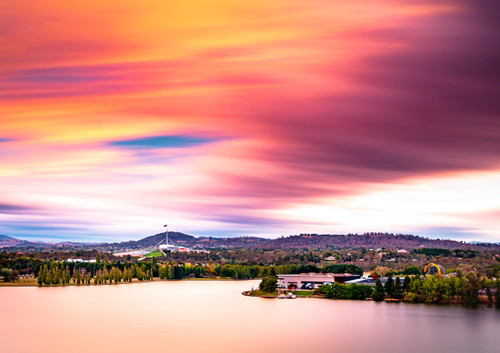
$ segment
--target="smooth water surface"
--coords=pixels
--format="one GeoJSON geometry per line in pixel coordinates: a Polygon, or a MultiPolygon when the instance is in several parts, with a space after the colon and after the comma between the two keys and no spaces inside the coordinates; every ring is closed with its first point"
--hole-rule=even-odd
{"type": "Polygon", "coordinates": [[[371,352],[446,352],[461,353],[500,352],[500,311],[485,308],[476,310],[454,307],[314,299],[279,300],[245,297],[240,292],[258,286],[258,281],[161,281],[149,283],[76,287],[37,288],[7,287],[0,288],[0,352],[70,352],[74,353],[103,352],[181,352],[185,353],[286,352],[371,352]]]}

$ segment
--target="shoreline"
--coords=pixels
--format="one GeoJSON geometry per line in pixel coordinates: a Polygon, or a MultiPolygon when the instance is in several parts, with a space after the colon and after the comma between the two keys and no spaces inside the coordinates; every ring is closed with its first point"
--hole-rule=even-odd
{"type": "MultiPolygon", "coordinates": [[[[274,292],[263,292],[259,290],[246,290],[248,291],[243,291],[241,294],[248,297],[257,297],[269,299],[278,299],[278,295],[276,291],[274,292]]],[[[323,298],[325,297],[319,294],[316,294],[312,291],[299,291],[301,290],[294,292],[294,295],[295,293],[297,299],[302,298],[323,298]]]]}
{"type": "Polygon", "coordinates": [[[44,288],[67,287],[83,287],[113,285],[120,285],[129,284],[144,283],[166,281],[247,281],[258,280],[261,278],[253,279],[243,279],[221,278],[217,277],[197,278],[171,279],[160,279],[159,277],[155,277],[151,280],[139,280],[134,278],[132,282],[126,281],[121,281],[117,283],[101,283],[97,284],[93,283],[89,284],[80,283],[82,284],[70,283],[63,285],[63,284],[41,285],[43,286],[38,285],[36,278],[27,279],[23,279],[15,282],[0,282],[0,287],[31,287],[44,288]]]}
{"type": "MultiPolygon", "coordinates": [[[[470,309],[487,308],[496,309],[494,305],[488,304],[481,302],[477,308],[470,308],[463,305],[463,301],[451,301],[435,303],[417,302],[416,303],[410,302],[406,302],[402,299],[386,298],[384,300],[380,301],[380,303],[384,302],[389,303],[400,303],[412,305],[419,305],[423,304],[428,306],[451,307],[458,307],[466,309],[470,309]]],[[[312,294],[308,296],[300,295],[293,299],[321,299],[337,301],[344,301],[342,300],[353,301],[365,302],[367,301],[372,302],[376,302],[371,298],[367,298],[363,300],[346,299],[334,298],[327,298],[323,295],[319,294],[312,294]]],[[[252,290],[248,290],[241,293],[244,296],[257,298],[272,299],[280,299],[277,297],[277,293],[255,293],[261,291],[252,290]]],[[[285,299],[291,299],[289,298],[282,298],[285,299]]]]}

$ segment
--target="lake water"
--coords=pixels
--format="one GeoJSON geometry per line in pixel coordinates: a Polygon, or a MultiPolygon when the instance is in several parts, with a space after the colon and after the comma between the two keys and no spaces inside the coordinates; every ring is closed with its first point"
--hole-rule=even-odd
{"type": "Polygon", "coordinates": [[[461,353],[500,352],[500,311],[485,308],[476,310],[454,307],[314,299],[281,300],[256,298],[242,296],[241,292],[258,286],[259,281],[159,281],[150,283],[77,287],[36,288],[0,287],[0,352],[10,353],[23,352],[163,352],[174,353],[299,352],[399,352],[446,352],[461,353]]]}

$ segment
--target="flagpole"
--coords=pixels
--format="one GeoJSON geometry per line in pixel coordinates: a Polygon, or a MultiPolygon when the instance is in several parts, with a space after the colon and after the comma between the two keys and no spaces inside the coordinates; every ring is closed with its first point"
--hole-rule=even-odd
{"type": "Polygon", "coordinates": [[[167,251],[168,249],[168,225],[166,224],[163,226],[166,228],[165,235],[165,239],[167,247],[167,251]]]}

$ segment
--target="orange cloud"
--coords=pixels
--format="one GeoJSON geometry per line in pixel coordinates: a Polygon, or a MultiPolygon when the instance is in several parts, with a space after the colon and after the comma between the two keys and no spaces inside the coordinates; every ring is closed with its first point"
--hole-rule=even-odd
{"type": "MultiPolygon", "coordinates": [[[[327,220],[329,209],[323,201],[346,208],[350,221],[338,225],[347,231],[356,222],[352,212],[379,186],[392,181],[397,189],[409,178],[427,179],[462,171],[496,170],[498,163],[498,75],[496,54],[491,51],[497,39],[495,12],[466,1],[425,2],[380,0],[349,3],[342,1],[214,1],[191,0],[175,3],[156,0],[129,2],[111,0],[76,3],[55,0],[2,4],[0,46],[4,59],[0,63],[0,160],[1,192],[10,208],[4,220],[12,219],[14,210],[32,210],[31,204],[83,225],[82,217],[96,220],[92,232],[117,230],[111,223],[128,222],[129,230],[143,228],[168,214],[198,233],[200,229],[251,230],[280,234],[282,227],[296,227],[297,212],[311,210],[301,222],[316,230],[339,223],[327,220]],[[170,148],[127,150],[109,142],[178,135],[216,141],[212,144],[170,148]],[[357,202],[347,204],[342,200],[350,195],[357,202]],[[316,213],[318,203],[324,211],[316,213]]],[[[436,228],[436,221],[422,209],[422,219],[436,228]]],[[[372,210],[365,220],[373,225],[380,214],[372,210]]],[[[34,220],[47,216],[34,214],[34,220]]]]}

